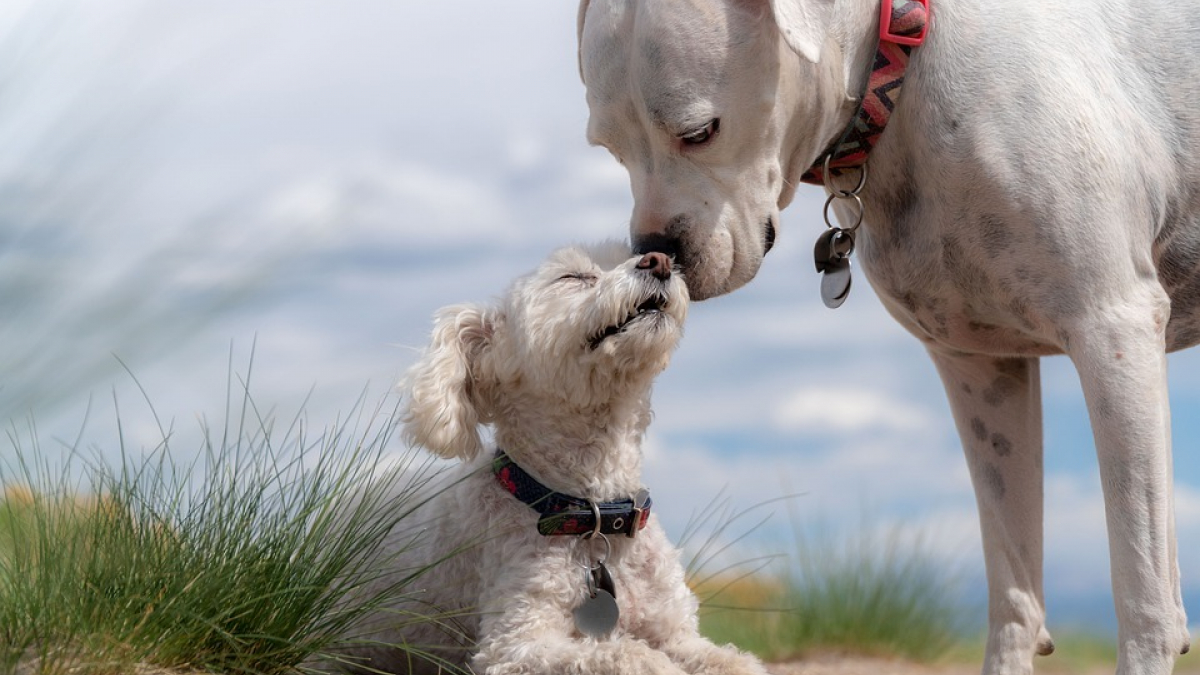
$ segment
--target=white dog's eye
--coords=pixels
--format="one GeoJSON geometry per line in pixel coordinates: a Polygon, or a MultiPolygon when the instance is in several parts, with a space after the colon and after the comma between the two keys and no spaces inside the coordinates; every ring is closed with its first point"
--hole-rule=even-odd
{"type": "Polygon", "coordinates": [[[557,280],[562,281],[566,281],[571,280],[584,282],[589,285],[594,284],[597,280],[597,276],[593,274],[578,272],[574,272],[572,273],[564,274],[557,280]]]}
{"type": "Polygon", "coordinates": [[[710,141],[718,133],[720,125],[720,118],[714,118],[702,127],[685,132],[679,136],[680,140],[686,145],[702,145],[710,141]]]}

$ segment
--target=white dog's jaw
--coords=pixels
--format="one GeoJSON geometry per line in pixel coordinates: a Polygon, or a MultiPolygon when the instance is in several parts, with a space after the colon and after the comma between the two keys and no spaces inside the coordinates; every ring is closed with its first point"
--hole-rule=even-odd
{"type": "Polygon", "coordinates": [[[713,227],[697,227],[686,217],[678,216],[664,223],[656,219],[639,217],[636,210],[630,230],[638,253],[659,252],[666,254],[681,268],[690,270],[686,276],[690,297],[701,300],[729,293],[746,284],[756,276],[766,253],[774,242],[776,216],[767,217],[759,228],[752,227],[753,220],[719,217],[713,227]]]}

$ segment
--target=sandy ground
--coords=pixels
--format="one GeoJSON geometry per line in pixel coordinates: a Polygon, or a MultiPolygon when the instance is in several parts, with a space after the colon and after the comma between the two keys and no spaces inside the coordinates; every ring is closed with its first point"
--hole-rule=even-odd
{"type": "MultiPolygon", "coordinates": [[[[964,664],[960,663],[936,665],[920,664],[903,661],[869,657],[847,656],[822,656],[789,663],[772,664],[769,669],[773,675],[979,675],[981,664],[964,664]]],[[[1035,672],[1050,675],[1113,675],[1114,666],[1093,666],[1086,669],[1072,668],[1068,664],[1035,661],[1035,672]]],[[[1176,675],[1200,674],[1200,663],[1180,661],[1175,668],[1176,675]]]]}
{"type": "MultiPolygon", "coordinates": [[[[869,657],[847,656],[822,656],[795,662],[770,665],[769,669],[773,675],[979,675],[980,664],[944,664],[940,665],[918,664],[904,661],[869,657]]],[[[1039,667],[1035,664],[1036,671],[1057,675],[1112,675],[1113,669],[1101,667],[1087,671],[1067,670],[1049,667],[1039,667]]]]}
{"type": "MultiPolygon", "coordinates": [[[[980,664],[960,663],[934,664],[914,663],[892,659],[857,656],[820,656],[789,663],[776,663],[768,666],[768,670],[774,675],[979,675],[980,664]]],[[[1116,665],[1094,665],[1084,668],[1065,662],[1056,662],[1051,657],[1033,662],[1034,673],[1046,675],[1113,675],[1116,665]]],[[[1175,664],[1175,675],[1200,675],[1200,663],[1185,657],[1175,664]]]]}
{"type": "Polygon", "coordinates": [[[801,661],[771,665],[769,669],[773,675],[978,675],[980,667],[959,664],[949,665],[937,665],[917,664],[904,661],[867,657],[843,656],[828,656],[808,659],[801,661]]]}

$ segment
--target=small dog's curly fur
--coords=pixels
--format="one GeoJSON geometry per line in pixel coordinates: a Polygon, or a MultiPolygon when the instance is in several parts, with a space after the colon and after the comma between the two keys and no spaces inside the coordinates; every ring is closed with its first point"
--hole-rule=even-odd
{"type": "MultiPolygon", "coordinates": [[[[463,460],[449,483],[414,519],[426,525],[418,535],[407,525],[382,547],[399,576],[436,561],[399,606],[383,608],[360,630],[369,640],[418,646],[450,664],[488,674],[602,675],[691,674],[766,675],[759,661],[731,647],[718,647],[698,634],[697,600],[686,585],[678,554],[653,515],[636,537],[608,536],[608,545],[576,536],[541,536],[537,530],[538,513],[505,490],[491,473],[492,452],[480,434],[490,424],[496,445],[539,482],[556,491],[601,502],[627,498],[641,489],[641,441],[651,417],[650,389],[680,339],[688,303],[687,287],[662,253],[633,257],[627,244],[611,243],[558,249],[533,273],[516,281],[502,301],[492,306],[458,305],[439,311],[430,347],[406,376],[407,402],[403,431],[406,439],[443,457],[463,460]],[[619,625],[606,639],[581,636],[572,618],[587,593],[584,565],[606,552],[620,608],[619,625]],[[432,611],[448,618],[439,625],[405,618],[432,611]]],[[[372,646],[346,655],[384,672],[437,672],[437,665],[400,650],[372,646]]]]}

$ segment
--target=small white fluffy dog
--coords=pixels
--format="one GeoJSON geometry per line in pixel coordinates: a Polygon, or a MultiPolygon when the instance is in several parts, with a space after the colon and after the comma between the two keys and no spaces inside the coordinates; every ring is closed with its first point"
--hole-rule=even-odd
{"type": "MultiPolygon", "coordinates": [[[[688,305],[687,288],[665,255],[653,253],[631,258],[629,245],[612,242],[596,246],[560,248],[532,274],[517,280],[504,298],[493,306],[457,305],[439,311],[430,346],[407,375],[408,405],[403,419],[405,439],[441,456],[463,460],[447,488],[412,518],[428,527],[415,541],[412,527],[400,527],[383,546],[385,554],[400,552],[393,561],[398,576],[433,561],[442,561],[415,582],[420,589],[399,606],[384,608],[363,628],[369,639],[417,646],[476,673],[570,675],[697,674],[766,675],[758,661],[730,647],[719,647],[698,635],[697,600],[686,585],[678,554],[649,510],[641,475],[641,441],[651,417],[650,396],[653,379],[664,369],[681,336],[688,305]],[[405,621],[408,612],[452,615],[453,629],[405,621]],[[612,605],[579,609],[602,600],[605,589],[613,591],[620,619],[608,614],[612,605]],[[480,435],[483,425],[492,426],[496,448],[488,446],[480,435]]],[[[433,662],[414,662],[399,650],[369,648],[351,655],[384,672],[437,672],[433,662]]]]}

